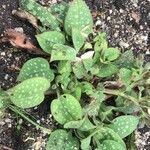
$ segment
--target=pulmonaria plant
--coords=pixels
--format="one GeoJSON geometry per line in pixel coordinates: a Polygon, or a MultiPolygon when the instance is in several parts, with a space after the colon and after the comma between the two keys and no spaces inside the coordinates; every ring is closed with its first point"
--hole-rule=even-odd
{"type": "Polygon", "coordinates": [[[46,150],[76,150],[80,149],[85,150],[106,150],[104,149],[127,150],[124,138],[129,136],[137,127],[140,119],[148,123],[149,114],[148,114],[150,104],[148,100],[150,97],[150,82],[149,75],[150,65],[144,63],[142,57],[135,58],[131,50],[121,53],[118,48],[109,47],[107,42],[105,33],[98,33],[96,37],[91,41],[88,39],[88,35],[93,32],[93,22],[91,14],[86,4],[83,0],[74,0],[69,4],[64,2],[47,7],[42,6],[34,0],[20,0],[20,7],[35,17],[42,23],[37,29],[37,33],[36,37],[41,49],[47,53],[47,59],[38,57],[27,61],[22,68],[17,79],[18,83],[16,86],[6,91],[0,90],[0,116],[7,107],[16,113],[17,113],[34,125],[50,135],[49,139],[46,146],[46,150]],[[25,109],[34,107],[40,105],[44,100],[45,95],[50,95],[52,94],[58,96],[51,103],[50,110],[54,118],[60,125],[57,130],[52,132],[48,129],[41,126],[33,121],[25,114],[25,109]]]}

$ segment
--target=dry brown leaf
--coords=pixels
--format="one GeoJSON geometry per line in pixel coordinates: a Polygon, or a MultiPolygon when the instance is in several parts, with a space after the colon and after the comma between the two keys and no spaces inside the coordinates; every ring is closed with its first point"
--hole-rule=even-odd
{"type": "Polygon", "coordinates": [[[32,15],[29,13],[23,10],[14,10],[13,9],[12,14],[22,19],[30,21],[28,22],[31,23],[35,28],[39,28],[38,27],[37,21],[38,22],[37,18],[32,15]]]}
{"type": "Polygon", "coordinates": [[[15,48],[20,48],[27,49],[29,53],[33,54],[34,52],[34,54],[47,55],[47,54],[43,52],[38,48],[34,45],[33,44],[25,34],[14,29],[7,29],[4,33],[3,37],[1,38],[1,42],[10,42],[12,46],[17,47],[15,48]]]}

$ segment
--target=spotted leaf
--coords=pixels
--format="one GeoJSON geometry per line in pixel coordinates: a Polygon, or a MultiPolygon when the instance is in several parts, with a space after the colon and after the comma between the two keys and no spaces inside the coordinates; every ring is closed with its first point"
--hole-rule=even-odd
{"type": "Polygon", "coordinates": [[[72,38],[74,46],[77,51],[81,50],[80,49],[83,45],[85,41],[84,37],[83,37],[78,29],[73,28],[72,31],[72,38]]]}
{"type": "Polygon", "coordinates": [[[53,49],[51,53],[51,61],[60,60],[71,60],[71,61],[75,60],[76,56],[76,50],[69,46],[60,44],[55,44],[53,47],[53,49]]]}
{"type": "Polygon", "coordinates": [[[31,78],[24,81],[13,88],[9,90],[11,101],[17,106],[23,108],[30,108],[39,105],[44,99],[44,93],[50,86],[50,85],[49,81],[45,78],[39,77],[34,77],[36,78],[31,78]]]}
{"type": "Polygon", "coordinates": [[[83,35],[84,33],[86,37],[89,33],[91,33],[92,32],[93,22],[91,14],[89,9],[86,4],[83,0],[74,0],[71,4],[69,8],[68,12],[65,19],[65,29],[68,35],[72,35],[72,29],[75,28],[82,32],[83,35]]]}
{"type": "Polygon", "coordinates": [[[118,69],[117,66],[109,63],[110,64],[101,64],[99,67],[99,71],[96,75],[100,77],[107,77],[111,76],[116,73],[117,73],[118,69]]]}
{"type": "Polygon", "coordinates": [[[51,110],[53,117],[54,115],[55,120],[61,124],[64,124],[68,122],[73,121],[80,119],[81,119],[82,115],[82,109],[79,102],[78,101],[78,100],[71,95],[67,94],[65,94],[59,97],[59,98],[52,101],[51,106],[51,110]]]}
{"type": "Polygon", "coordinates": [[[99,131],[100,132],[98,132],[93,136],[98,140],[99,140],[100,143],[102,143],[106,140],[112,140],[117,142],[121,144],[122,146],[123,144],[124,149],[126,147],[124,142],[118,134],[110,128],[106,127],[102,127],[104,128],[100,128],[99,131]]]}
{"type": "Polygon", "coordinates": [[[86,74],[86,70],[82,62],[83,61],[78,61],[80,62],[75,62],[73,65],[73,71],[76,77],[79,79],[83,78],[86,74]]]}
{"type": "Polygon", "coordinates": [[[121,138],[124,138],[129,135],[136,129],[139,122],[139,119],[137,117],[129,115],[125,116],[121,116],[114,119],[112,124],[108,126],[115,131],[117,133],[118,133],[121,138]]]}
{"type": "Polygon", "coordinates": [[[100,147],[95,150],[126,150],[126,148],[124,146],[117,142],[112,140],[107,140],[103,141],[103,142],[100,146],[100,147]]]}
{"type": "Polygon", "coordinates": [[[54,79],[54,74],[52,70],[50,69],[49,64],[47,60],[42,58],[35,58],[28,60],[23,66],[18,77],[18,80],[21,81],[31,78],[36,77],[43,77],[47,78],[50,82],[54,79]]]}
{"type": "Polygon", "coordinates": [[[88,131],[97,127],[93,125],[87,117],[84,118],[84,119],[77,121],[71,121],[65,124],[64,127],[64,128],[68,128],[77,129],[83,131],[88,131]]]}
{"type": "Polygon", "coordinates": [[[104,50],[104,54],[103,58],[104,56],[104,61],[112,61],[118,58],[120,54],[120,51],[116,48],[108,48],[104,50]]]}
{"type": "Polygon", "coordinates": [[[36,35],[36,37],[42,49],[46,52],[50,54],[51,54],[52,48],[53,50],[53,45],[56,44],[63,44],[65,43],[65,39],[64,35],[60,32],[54,31],[46,31],[48,32],[44,32],[40,34],[36,35]]]}
{"type": "Polygon", "coordinates": [[[79,144],[78,140],[71,135],[71,134],[64,130],[59,129],[51,133],[50,137],[49,138],[46,146],[46,150],[78,150],[79,148],[79,144]]]}
{"type": "Polygon", "coordinates": [[[39,4],[34,0],[20,0],[20,8],[30,13],[39,19],[43,25],[44,26],[46,26],[54,30],[59,30],[59,23],[55,17],[44,7],[39,4]]]}

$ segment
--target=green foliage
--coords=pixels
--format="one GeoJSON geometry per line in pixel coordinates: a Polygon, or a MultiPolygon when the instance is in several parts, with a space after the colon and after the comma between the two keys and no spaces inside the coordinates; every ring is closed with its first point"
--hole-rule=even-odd
{"type": "Polygon", "coordinates": [[[53,47],[53,49],[51,53],[51,61],[60,60],[73,60],[71,61],[75,60],[76,56],[76,52],[75,49],[69,46],[60,44],[55,44],[53,47]]]}
{"type": "Polygon", "coordinates": [[[10,93],[10,98],[13,103],[17,106],[23,108],[30,108],[39,105],[44,99],[44,93],[50,86],[50,84],[48,80],[44,78],[40,77],[35,77],[26,80],[16,86],[9,91],[10,93]]]}
{"type": "Polygon", "coordinates": [[[112,149],[125,150],[126,146],[122,138],[128,138],[137,127],[140,120],[138,118],[148,123],[150,102],[148,100],[150,97],[150,84],[149,73],[150,69],[149,64],[146,64],[141,56],[135,59],[131,50],[121,53],[120,49],[109,47],[105,33],[98,33],[96,37],[90,41],[90,38],[86,41],[89,34],[93,32],[93,23],[91,14],[86,4],[83,0],[73,0],[72,2],[68,3],[63,2],[55,4],[46,8],[42,6],[34,0],[20,0],[21,9],[27,11],[35,16],[42,23],[42,27],[38,27],[36,38],[40,46],[48,55],[45,56],[46,59],[42,58],[34,58],[26,62],[23,66],[18,77],[19,82],[16,86],[9,90],[0,92],[0,112],[2,115],[6,107],[19,114],[31,123],[50,134],[49,130],[37,124],[30,119],[24,109],[37,106],[44,101],[44,96],[49,95],[51,101],[50,110],[54,119],[66,130],[60,129],[52,132],[47,143],[46,150],[63,150],[76,150],[89,150],[93,149],[97,150],[112,149]],[[50,88],[50,82],[52,85],[50,88]]]}
{"type": "Polygon", "coordinates": [[[83,131],[88,131],[97,127],[93,125],[87,117],[84,118],[84,119],[77,121],[71,121],[65,124],[64,127],[64,128],[68,128],[77,129],[83,131]]]}
{"type": "Polygon", "coordinates": [[[118,58],[120,54],[120,51],[118,49],[114,48],[108,48],[106,49],[105,49],[104,54],[103,58],[104,56],[104,61],[112,61],[118,58]]]}
{"type": "Polygon", "coordinates": [[[113,122],[109,127],[113,129],[116,133],[118,133],[121,138],[124,138],[129,135],[136,129],[139,122],[139,119],[136,117],[128,115],[129,116],[121,116],[114,119],[113,122]]]}
{"type": "Polygon", "coordinates": [[[63,149],[68,150],[72,150],[79,149],[79,144],[78,140],[71,135],[71,134],[64,130],[59,129],[51,133],[50,137],[49,138],[46,146],[46,150],[61,150],[63,149]]]}
{"type": "Polygon", "coordinates": [[[64,35],[60,32],[56,31],[46,31],[48,32],[44,32],[40,34],[36,35],[36,37],[42,49],[46,52],[50,54],[51,54],[52,49],[53,51],[53,46],[56,44],[63,44],[65,43],[65,39],[64,35]]]}
{"type": "Polygon", "coordinates": [[[65,23],[64,28],[65,26],[65,32],[66,30],[67,34],[73,37],[73,42],[76,49],[79,50],[82,46],[84,43],[85,38],[89,35],[88,34],[92,33],[92,29],[93,25],[92,17],[90,11],[87,6],[83,0],[75,0],[77,1],[73,1],[70,6],[65,19],[65,23]],[[79,36],[79,40],[78,38],[79,36]]]}
{"type": "Polygon", "coordinates": [[[51,106],[51,110],[52,114],[57,121],[61,124],[64,124],[70,121],[81,119],[82,115],[82,109],[77,99],[76,99],[72,96],[68,94],[65,94],[61,96],[57,99],[52,101],[51,106]]]}
{"type": "Polygon", "coordinates": [[[42,58],[34,58],[32,59],[27,61],[23,66],[17,79],[19,80],[17,81],[23,81],[30,78],[37,77],[43,77],[47,78],[50,82],[54,79],[54,74],[52,70],[50,69],[48,61],[42,58]]]}
{"type": "Polygon", "coordinates": [[[115,141],[111,140],[107,140],[103,141],[103,142],[100,146],[100,147],[95,150],[126,150],[124,146],[123,146],[119,143],[115,141]]]}
{"type": "Polygon", "coordinates": [[[40,20],[43,26],[46,26],[53,30],[59,30],[59,23],[57,19],[44,7],[39,4],[34,0],[20,0],[20,8],[30,13],[36,17],[40,20]]]}

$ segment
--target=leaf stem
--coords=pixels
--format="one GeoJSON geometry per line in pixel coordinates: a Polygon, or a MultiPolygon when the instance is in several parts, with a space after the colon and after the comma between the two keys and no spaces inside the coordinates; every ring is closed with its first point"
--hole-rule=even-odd
{"type": "Polygon", "coordinates": [[[137,106],[141,106],[140,105],[137,101],[137,99],[129,95],[127,95],[124,93],[118,90],[105,89],[104,93],[107,94],[113,95],[120,96],[131,101],[137,105],[137,106]]]}
{"type": "Polygon", "coordinates": [[[23,118],[29,122],[33,125],[37,127],[35,128],[38,128],[44,131],[45,133],[50,134],[51,132],[51,130],[47,128],[41,126],[29,118],[25,115],[19,110],[15,107],[11,105],[9,105],[9,109],[10,109],[14,112],[18,114],[23,118]]]}
{"type": "Polygon", "coordinates": [[[137,99],[129,95],[127,95],[124,93],[118,90],[105,89],[104,92],[105,94],[116,95],[116,96],[120,96],[131,101],[136,105],[138,106],[141,111],[142,115],[145,116],[146,116],[146,114],[143,109],[141,105],[139,104],[137,99]]]}

